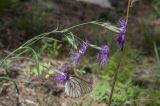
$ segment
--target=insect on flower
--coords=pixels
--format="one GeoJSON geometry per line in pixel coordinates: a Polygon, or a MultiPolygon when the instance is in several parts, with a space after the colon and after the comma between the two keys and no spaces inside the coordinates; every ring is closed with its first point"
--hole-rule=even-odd
{"type": "Polygon", "coordinates": [[[54,76],[54,79],[59,82],[64,84],[65,89],[65,93],[67,97],[68,96],[72,98],[76,98],[82,96],[87,93],[91,92],[92,91],[92,87],[89,83],[82,79],[77,76],[73,76],[75,75],[71,76],[69,73],[65,72],[62,72],[58,70],[53,70],[58,73],[54,76]]]}

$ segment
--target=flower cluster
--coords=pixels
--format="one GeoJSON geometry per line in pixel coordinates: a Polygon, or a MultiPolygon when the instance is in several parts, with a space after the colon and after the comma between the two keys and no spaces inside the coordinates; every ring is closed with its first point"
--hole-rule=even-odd
{"type": "Polygon", "coordinates": [[[109,49],[108,45],[102,45],[100,48],[100,50],[97,56],[97,60],[96,61],[100,66],[102,69],[104,67],[108,60],[109,53],[109,49]]]}
{"type": "Polygon", "coordinates": [[[63,66],[60,66],[56,69],[62,73],[58,73],[53,76],[54,79],[60,83],[65,83],[69,78],[69,76],[67,72],[67,66],[65,65],[61,65],[63,66]]]}
{"type": "Polygon", "coordinates": [[[55,80],[59,82],[60,83],[64,84],[69,78],[69,75],[67,73],[59,74],[59,73],[53,76],[55,80]]]}
{"type": "Polygon", "coordinates": [[[82,55],[86,52],[88,45],[88,41],[86,40],[87,41],[83,41],[79,50],[74,52],[73,56],[72,57],[72,63],[71,61],[72,65],[76,65],[79,61],[82,55]]]}
{"type": "MultiPolygon", "coordinates": [[[[102,45],[100,48],[100,50],[97,56],[97,62],[100,66],[102,69],[104,67],[108,60],[109,52],[109,47],[106,45],[102,45]]],[[[81,57],[86,51],[88,46],[88,42],[87,41],[83,41],[83,44],[82,42],[81,47],[78,51],[74,52],[73,56],[72,57],[72,65],[76,65],[79,61],[81,57]]]]}
{"type": "Polygon", "coordinates": [[[121,48],[123,49],[124,44],[125,40],[125,36],[126,32],[127,23],[126,19],[121,19],[123,20],[120,20],[118,24],[119,24],[120,30],[118,34],[117,41],[121,48]]]}

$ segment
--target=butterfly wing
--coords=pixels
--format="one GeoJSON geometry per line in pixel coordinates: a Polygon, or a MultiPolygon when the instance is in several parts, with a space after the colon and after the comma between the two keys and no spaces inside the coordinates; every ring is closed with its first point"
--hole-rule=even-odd
{"type": "Polygon", "coordinates": [[[80,86],[76,83],[73,81],[71,80],[73,79],[69,79],[65,84],[65,92],[67,96],[72,97],[74,98],[79,97],[82,95],[80,86]]]}
{"type": "Polygon", "coordinates": [[[70,97],[75,98],[82,96],[84,94],[88,93],[92,91],[92,89],[91,85],[87,83],[87,82],[75,77],[70,77],[68,81],[66,81],[65,86],[65,91],[66,95],[70,97]]]}

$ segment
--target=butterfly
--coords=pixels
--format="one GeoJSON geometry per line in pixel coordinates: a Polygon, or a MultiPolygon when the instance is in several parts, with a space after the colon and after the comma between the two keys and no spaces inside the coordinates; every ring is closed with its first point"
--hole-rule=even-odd
{"type": "Polygon", "coordinates": [[[66,96],[68,96],[72,98],[76,98],[81,96],[92,91],[92,86],[87,82],[82,79],[81,79],[77,77],[69,77],[67,81],[65,83],[65,92],[66,96]]]}
{"type": "Polygon", "coordinates": [[[63,70],[63,72],[51,67],[52,68],[48,68],[48,69],[52,69],[56,72],[58,73],[55,78],[57,80],[61,82],[62,83],[64,83],[65,91],[66,96],[73,98],[77,98],[84,95],[84,94],[88,93],[92,91],[92,87],[88,82],[77,76],[70,76],[71,74],[68,69],[67,72],[64,72],[63,70]]]}

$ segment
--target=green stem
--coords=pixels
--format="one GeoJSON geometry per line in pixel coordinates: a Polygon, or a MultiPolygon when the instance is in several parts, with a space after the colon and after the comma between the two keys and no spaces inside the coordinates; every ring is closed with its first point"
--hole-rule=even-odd
{"type": "MultiPolygon", "coordinates": [[[[128,23],[128,21],[130,9],[131,4],[132,0],[128,0],[128,4],[126,17],[126,22],[128,23]]],[[[127,24],[127,25],[128,25],[129,24],[127,24]]]]}
{"type": "Polygon", "coordinates": [[[123,52],[120,57],[119,61],[116,67],[116,71],[115,71],[113,83],[110,94],[109,99],[109,105],[107,106],[110,106],[112,101],[112,97],[114,92],[115,87],[118,75],[121,62],[122,62],[123,52]]]}
{"type": "MultiPolygon", "coordinates": [[[[23,44],[18,48],[12,52],[0,62],[0,67],[6,59],[7,59],[13,54],[23,47],[30,46],[31,45],[42,38],[50,34],[55,33],[65,33],[77,27],[78,27],[89,24],[96,24],[95,21],[90,21],[92,22],[88,22],[76,25],[65,29],[61,30],[56,29],[50,32],[47,32],[34,37],[35,38],[33,38],[29,40],[23,44]]],[[[25,50],[22,54],[27,51],[25,50]]]]}
{"type": "Polygon", "coordinates": [[[118,33],[120,29],[114,26],[109,23],[105,23],[105,25],[103,26],[103,23],[101,22],[96,22],[94,21],[90,23],[100,26],[102,26],[105,28],[109,29],[111,31],[118,33]]]}
{"type": "MultiPolygon", "coordinates": [[[[114,76],[113,84],[111,89],[111,93],[110,93],[108,106],[110,106],[112,102],[112,99],[115,87],[118,75],[119,71],[120,65],[121,64],[124,52],[122,50],[122,53],[119,60],[118,64],[117,64],[114,76]]],[[[128,0],[128,5],[127,9],[126,18],[127,25],[128,25],[128,21],[130,9],[131,1],[132,0],[128,0]]],[[[127,27],[126,25],[126,29],[127,31],[127,27]]]]}
{"type": "Polygon", "coordinates": [[[93,23],[91,22],[87,22],[85,23],[79,24],[65,29],[64,28],[63,32],[67,32],[77,27],[79,27],[85,25],[93,23]]]}

